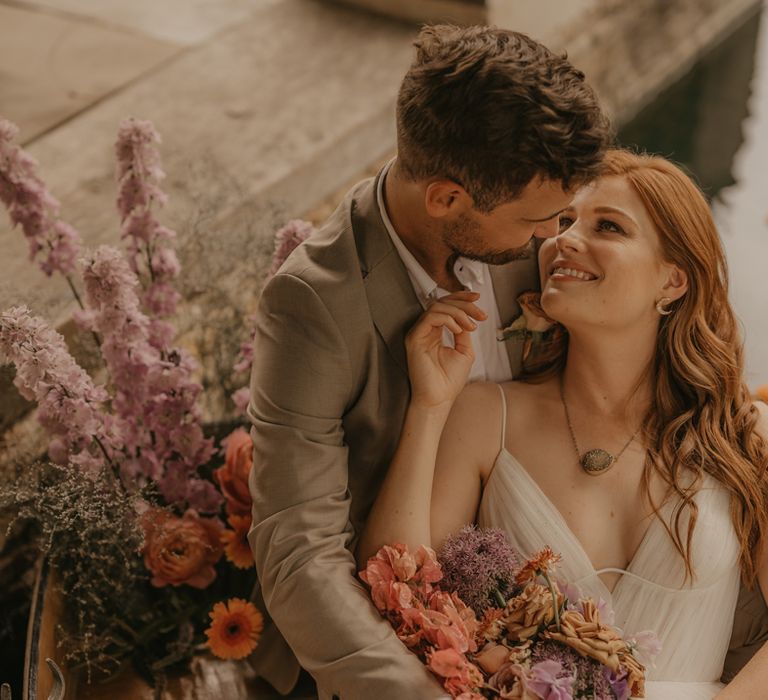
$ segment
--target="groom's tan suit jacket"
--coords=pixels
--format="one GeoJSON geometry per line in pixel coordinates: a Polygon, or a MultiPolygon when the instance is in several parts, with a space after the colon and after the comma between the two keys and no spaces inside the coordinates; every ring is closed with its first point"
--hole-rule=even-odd
{"type": "MultiPolygon", "coordinates": [[[[410,394],[404,336],[423,311],[404,266],[384,226],[375,197],[377,178],[356,185],[323,228],[295,251],[263,291],[257,315],[249,413],[254,444],[254,466],[251,477],[254,522],[249,537],[256,561],[263,603],[302,665],[316,678],[322,697],[337,695],[343,699],[400,700],[446,696],[378,614],[361,584],[355,581],[356,567],[351,552],[396,448],[410,394]]],[[[534,258],[491,269],[494,291],[504,326],[519,314],[518,293],[539,286],[534,258]]],[[[269,628],[256,651],[255,665],[259,673],[284,692],[294,683],[299,667],[273,626],[269,628]]],[[[513,374],[519,373],[522,343],[513,339],[506,345],[513,374]]]]}
{"type": "MultiPolygon", "coordinates": [[[[357,184],[322,229],[297,249],[263,291],[257,314],[249,412],[254,446],[254,463],[250,483],[253,500],[253,525],[249,536],[261,585],[255,600],[268,614],[266,630],[252,660],[258,673],[284,693],[295,684],[300,664],[316,678],[321,698],[402,700],[446,697],[444,693],[376,611],[355,575],[357,569],[351,552],[395,450],[410,393],[404,344],[405,334],[423,311],[406,271],[383,224],[376,201],[376,178],[357,184]]],[[[516,299],[520,292],[538,287],[537,263],[531,258],[490,269],[502,325],[508,325],[520,312],[516,299]]],[[[521,370],[521,340],[505,340],[513,377],[521,370]]]]}

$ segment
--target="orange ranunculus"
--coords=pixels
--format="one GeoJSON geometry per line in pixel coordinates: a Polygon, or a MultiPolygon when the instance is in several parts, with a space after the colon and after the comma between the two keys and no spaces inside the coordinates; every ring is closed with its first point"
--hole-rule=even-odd
{"type": "Polygon", "coordinates": [[[251,522],[250,515],[246,516],[230,515],[228,518],[228,522],[232,529],[227,529],[222,532],[221,537],[227,559],[236,567],[240,569],[247,569],[254,566],[254,560],[247,537],[251,522]]]}
{"type": "Polygon", "coordinates": [[[252,456],[253,445],[249,435],[244,429],[240,428],[231,433],[224,441],[225,447],[225,464],[214,471],[214,477],[218,483],[227,502],[227,513],[238,515],[250,515],[252,503],[249,490],[248,480],[252,464],[253,454],[252,456]]]}
{"type": "Polygon", "coordinates": [[[760,400],[764,402],[768,403],[768,383],[757,388],[755,392],[755,396],[760,400]]]}
{"type": "Polygon", "coordinates": [[[208,639],[207,644],[215,656],[224,659],[241,659],[249,655],[256,647],[263,628],[263,616],[252,603],[236,598],[231,598],[226,603],[220,602],[215,604],[209,615],[212,620],[211,626],[204,631],[208,639]]]}
{"type": "Polygon", "coordinates": [[[221,534],[223,527],[218,518],[202,518],[191,508],[180,518],[165,510],[155,508],[146,512],[142,519],[145,537],[145,542],[141,551],[146,567],[154,574],[150,582],[157,587],[168,585],[178,586],[184,584],[201,589],[207,587],[215,578],[214,564],[218,561],[222,553],[221,534]]]}

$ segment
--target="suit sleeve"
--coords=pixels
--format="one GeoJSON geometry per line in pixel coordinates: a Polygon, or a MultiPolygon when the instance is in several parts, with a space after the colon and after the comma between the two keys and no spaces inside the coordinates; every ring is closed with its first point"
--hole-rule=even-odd
{"type": "Polygon", "coordinates": [[[341,420],[353,390],[348,352],[336,322],[314,290],[300,278],[282,273],[271,280],[263,292],[257,314],[249,410],[254,446],[254,466],[249,480],[253,502],[253,524],[249,535],[266,609],[305,669],[313,675],[323,693],[346,699],[369,697],[381,700],[411,698],[445,698],[445,693],[421,663],[397,638],[387,621],[383,620],[356,578],[355,560],[348,548],[353,535],[349,518],[348,457],[341,420]]]}

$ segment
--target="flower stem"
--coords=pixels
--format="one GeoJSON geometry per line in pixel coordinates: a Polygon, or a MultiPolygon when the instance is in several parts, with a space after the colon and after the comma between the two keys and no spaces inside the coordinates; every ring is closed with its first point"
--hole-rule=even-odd
{"type": "Polygon", "coordinates": [[[541,572],[546,582],[552,596],[553,602],[554,621],[558,632],[561,631],[557,594],[555,590],[554,584],[547,571],[541,572]]]}
{"type": "Polygon", "coordinates": [[[491,596],[501,609],[506,607],[506,601],[501,593],[498,588],[494,588],[491,592],[491,596]]]}

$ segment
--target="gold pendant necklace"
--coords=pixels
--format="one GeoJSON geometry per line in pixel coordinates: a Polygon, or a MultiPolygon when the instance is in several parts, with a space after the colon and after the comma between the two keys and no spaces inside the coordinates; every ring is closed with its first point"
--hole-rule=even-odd
{"type": "Polygon", "coordinates": [[[560,397],[563,404],[566,420],[578,461],[583,470],[588,474],[594,476],[604,473],[612,467],[624,453],[640,431],[640,428],[632,435],[616,456],[601,448],[597,448],[589,450],[582,455],[580,450],[570,416],[568,408],[564,395],[563,382],[562,376],[559,385],[560,393],[560,397]]]}

